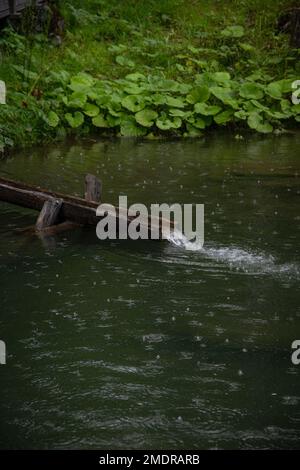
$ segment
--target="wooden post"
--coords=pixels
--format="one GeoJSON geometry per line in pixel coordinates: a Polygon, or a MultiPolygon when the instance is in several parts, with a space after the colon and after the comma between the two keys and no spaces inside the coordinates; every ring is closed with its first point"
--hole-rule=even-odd
{"type": "Polygon", "coordinates": [[[102,190],[102,184],[100,180],[95,176],[91,174],[87,174],[85,178],[85,199],[88,201],[98,202],[100,203],[101,202],[102,190]]]}
{"type": "Polygon", "coordinates": [[[40,231],[57,223],[58,217],[63,201],[62,199],[58,199],[52,198],[50,199],[45,201],[36,223],[36,231],[40,231]]]}

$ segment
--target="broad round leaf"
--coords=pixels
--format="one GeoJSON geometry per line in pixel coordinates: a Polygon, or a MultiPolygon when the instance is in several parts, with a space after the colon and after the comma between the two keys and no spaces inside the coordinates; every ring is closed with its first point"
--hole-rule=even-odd
{"type": "Polygon", "coordinates": [[[227,123],[231,121],[234,111],[232,110],[226,110],[222,112],[215,116],[214,117],[214,121],[218,124],[222,125],[227,123]]]}
{"type": "Polygon", "coordinates": [[[193,88],[187,96],[186,99],[188,103],[193,104],[200,102],[205,102],[209,99],[210,95],[210,91],[208,87],[203,85],[204,86],[198,86],[193,88]]]}
{"type": "Polygon", "coordinates": [[[87,95],[85,92],[81,91],[77,91],[72,93],[67,104],[69,107],[78,108],[83,108],[85,105],[87,101],[87,95]]]}
{"type": "Polygon", "coordinates": [[[138,123],[144,127],[150,127],[154,124],[154,120],[158,117],[158,113],[157,112],[150,109],[143,109],[135,114],[135,118],[138,123]]]}
{"type": "Polygon", "coordinates": [[[71,113],[64,114],[67,121],[72,128],[76,128],[82,125],[84,121],[84,116],[81,112],[77,111],[72,115],[71,113]]]}
{"type": "Polygon", "coordinates": [[[57,126],[59,123],[60,119],[58,115],[53,111],[50,111],[46,118],[46,121],[50,127],[57,127],[57,126]]]}
{"type": "Polygon", "coordinates": [[[122,120],[120,129],[121,133],[122,136],[129,137],[136,137],[143,136],[148,132],[144,129],[138,126],[133,116],[128,116],[122,120]]]}
{"type": "Polygon", "coordinates": [[[262,122],[262,116],[257,112],[251,112],[247,120],[248,124],[251,129],[257,130],[257,129],[262,122]]]}
{"type": "Polygon", "coordinates": [[[156,120],[156,124],[159,129],[164,130],[175,129],[180,128],[182,124],[182,120],[178,117],[171,118],[166,116],[165,113],[161,113],[163,114],[156,120]]]}
{"type": "Polygon", "coordinates": [[[164,95],[160,94],[153,94],[151,97],[151,101],[153,104],[158,106],[161,105],[165,104],[166,99],[164,95]]]}
{"type": "Polygon", "coordinates": [[[178,108],[183,108],[185,105],[184,101],[182,99],[178,98],[174,98],[170,96],[167,96],[165,99],[166,104],[171,107],[178,108]]]}
{"type": "Polygon", "coordinates": [[[272,125],[268,122],[267,121],[263,122],[263,118],[262,117],[259,113],[254,112],[249,115],[248,120],[249,121],[247,121],[250,128],[262,133],[269,133],[273,131],[273,129],[272,125]]]}
{"type": "Polygon", "coordinates": [[[205,129],[207,126],[207,124],[204,118],[192,116],[192,117],[188,119],[188,123],[191,124],[192,124],[192,126],[198,129],[205,129]]]}
{"type": "Polygon", "coordinates": [[[281,100],[282,96],[282,88],[281,83],[277,81],[278,82],[273,82],[268,84],[266,88],[266,93],[270,96],[275,99],[281,100]]]}
{"type": "Polygon", "coordinates": [[[83,111],[84,111],[85,114],[90,117],[94,117],[98,115],[100,110],[99,111],[99,107],[93,104],[89,103],[87,103],[83,111]]]}
{"type": "Polygon", "coordinates": [[[146,103],[143,97],[139,95],[127,95],[122,101],[122,106],[132,112],[137,112],[145,108],[146,103]]]}
{"type": "Polygon", "coordinates": [[[137,95],[143,93],[145,90],[145,88],[141,86],[140,87],[137,83],[131,82],[127,84],[126,84],[124,88],[124,91],[129,94],[133,95],[137,95]]]}
{"type": "Polygon", "coordinates": [[[228,105],[237,110],[239,109],[239,105],[238,101],[234,98],[234,92],[229,88],[225,88],[217,86],[210,88],[211,93],[223,103],[228,105]]]}
{"type": "Polygon", "coordinates": [[[97,116],[92,119],[92,122],[95,127],[106,128],[108,127],[108,123],[107,122],[102,114],[98,114],[97,116]]]}
{"type": "Polygon", "coordinates": [[[190,137],[194,138],[197,137],[201,137],[203,135],[201,131],[197,128],[192,125],[193,124],[187,123],[186,126],[187,132],[183,135],[186,137],[190,137]]]}
{"type": "Polygon", "coordinates": [[[79,74],[73,77],[72,76],[71,82],[69,86],[69,88],[76,92],[77,91],[84,91],[92,87],[95,82],[94,78],[89,75],[86,73],[79,73],[79,74]]]}
{"type": "Polygon", "coordinates": [[[196,113],[203,114],[201,115],[207,116],[214,115],[220,112],[223,109],[219,106],[215,105],[208,105],[205,103],[197,103],[194,108],[196,113]]]}
{"type": "Polygon", "coordinates": [[[220,84],[224,84],[229,83],[231,78],[229,73],[227,72],[213,72],[215,73],[210,73],[209,75],[212,80],[220,84]]]}
{"type": "Polygon", "coordinates": [[[264,94],[262,87],[255,83],[250,82],[246,82],[241,86],[240,90],[240,94],[243,98],[252,99],[256,99],[258,100],[263,98],[264,94]]]}
{"type": "Polygon", "coordinates": [[[146,78],[143,74],[136,72],[137,73],[132,73],[127,75],[125,78],[127,80],[134,81],[132,82],[142,81],[146,80],[146,78]]]}

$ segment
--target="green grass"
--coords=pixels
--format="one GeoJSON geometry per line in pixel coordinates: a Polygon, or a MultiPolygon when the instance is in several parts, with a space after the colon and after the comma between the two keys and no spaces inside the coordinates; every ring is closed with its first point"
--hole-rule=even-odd
{"type": "MultiPolygon", "coordinates": [[[[258,72],[267,82],[300,75],[299,51],[291,50],[288,36],[276,32],[277,19],[280,13],[297,2],[285,0],[131,0],[93,0],[81,1],[75,0],[71,2],[60,1],[59,6],[64,17],[66,28],[61,46],[57,47],[43,34],[33,34],[33,21],[29,13],[25,16],[22,27],[25,34],[18,34],[10,29],[5,29],[0,36],[0,78],[6,82],[8,90],[8,106],[0,106],[0,147],[28,145],[36,142],[62,138],[72,130],[66,126],[51,129],[43,117],[53,108],[59,108],[56,101],[58,95],[65,93],[68,83],[54,75],[65,74],[69,77],[83,71],[100,80],[117,80],[133,72],[140,72],[146,75],[157,75],[184,83],[192,84],[198,74],[205,72],[227,71],[235,79],[239,80],[258,72]],[[221,32],[228,26],[243,26],[246,35],[239,39],[224,36],[221,32]]],[[[83,133],[90,131],[84,128],[76,131],[83,133]]]]}

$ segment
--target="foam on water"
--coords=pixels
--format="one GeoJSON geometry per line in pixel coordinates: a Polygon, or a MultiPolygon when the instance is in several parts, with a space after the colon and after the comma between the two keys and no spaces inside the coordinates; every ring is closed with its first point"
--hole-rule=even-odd
{"type": "Polygon", "coordinates": [[[207,247],[196,241],[191,241],[187,239],[185,235],[178,231],[175,231],[166,237],[169,242],[174,245],[185,250],[197,252],[207,258],[227,264],[231,267],[239,268],[247,272],[252,272],[257,271],[261,273],[287,274],[296,276],[296,277],[300,276],[300,270],[298,265],[291,263],[279,264],[272,255],[263,253],[246,250],[235,246],[223,247],[217,247],[211,246],[207,247]]]}

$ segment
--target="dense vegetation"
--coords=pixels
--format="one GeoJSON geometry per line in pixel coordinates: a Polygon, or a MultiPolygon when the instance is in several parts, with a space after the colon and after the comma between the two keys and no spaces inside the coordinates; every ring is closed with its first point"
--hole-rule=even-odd
{"type": "Polygon", "coordinates": [[[29,7],[19,25],[7,25],[0,34],[0,48],[1,52],[0,77],[8,85],[7,105],[0,105],[0,148],[31,144],[35,142],[61,138],[72,132],[82,135],[93,132],[112,135],[156,137],[163,134],[181,136],[199,136],[208,128],[227,126],[238,134],[249,128],[262,133],[279,132],[295,127],[300,120],[300,106],[291,103],[292,81],[300,78],[299,49],[291,47],[289,35],[278,32],[277,25],[279,15],[296,2],[280,0],[201,0],[91,0],[84,2],[57,2],[64,21],[63,33],[57,13],[38,15],[29,7]]]}

